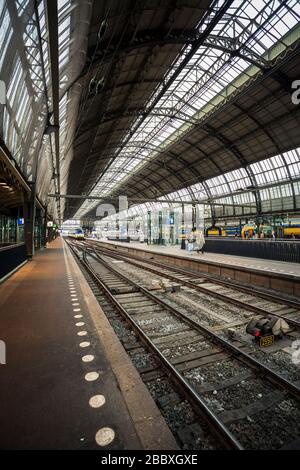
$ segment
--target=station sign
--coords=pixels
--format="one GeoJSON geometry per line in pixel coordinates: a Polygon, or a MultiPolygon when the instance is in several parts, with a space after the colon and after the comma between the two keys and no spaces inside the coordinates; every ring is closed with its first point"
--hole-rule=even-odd
{"type": "Polygon", "coordinates": [[[48,221],[47,223],[47,227],[50,228],[52,228],[54,224],[53,225],[53,221],[48,221]]]}

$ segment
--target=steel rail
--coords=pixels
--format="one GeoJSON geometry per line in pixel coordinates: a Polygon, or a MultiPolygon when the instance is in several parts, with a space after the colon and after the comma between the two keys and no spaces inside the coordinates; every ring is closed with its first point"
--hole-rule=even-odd
{"type": "MultiPolygon", "coordinates": [[[[146,266],[142,266],[138,263],[134,261],[130,257],[123,254],[107,251],[107,255],[115,258],[124,259],[129,263],[141,269],[147,270],[161,276],[166,277],[175,282],[178,282],[188,287],[208,295],[214,296],[221,300],[254,312],[263,315],[271,315],[288,321],[292,325],[300,329],[300,322],[274,312],[270,312],[264,309],[247,303],[237,299],[231,298],[224,294],[213,291],[187,280],[180,279],[168,273],[162,272],[146,266]]],[[[268,301],[289,303],[285,299],[274,297],[270,294],[266,294],[247,288],[240,287],[229,283],[223,283],[223,281],[217,281],[201,274],[197,275],[193,274],[188,271],[182,270],[179,268],[173,268],[158,262],[141,259],[140,261],[150,264],[154,264],[158,267],[171,270],[187,276],[198,278],[199,277],[207,277],[214,283],[226,286],[224,287],[234,288],[240,291],[244,291],[251,295],[258,295],[262,298],[266,298],[268,301]]],[[[289,306],[290,305],[295,308],[299,309],[299,304],[290,300],[289,306]]],[[[105,249],[97,248],[97,251],[102,251],[105,255],[105,249]]]]}
{"type": "MultiPolygon", "coordinates": [[[[131,326],[145,344],[158,358],[163,367],[167,372],[167,374],[176,384],[191,404],[196,413],[200,415],[209,426],[214,436],[223,443],[227,449],[243,450],[244,448],[231,432],[227,429],[223,422],[211,411],[202,398],[160,351],[153,342],[121,305],[95,271],[86,260],[85,251],[81,259],[72,247],[73,251],[96,283],[101,289],[109,300],[123,317],[131,326]]],[[[109,267],[105,266],[105,262],[102,264],[110,271],[114,271],[109,267]]]]}
{"type": "MultiPolygon", "coordinates": [[[[131,257],[135,259],[143,262],[161,267],[180,273],[184,275],[188,275],[195,278],[203,277],[214,283],[230,287],[231,289],[233,286],[238,290],[246,292],[250,294],[256,294],[261,297],[281,303],[284,302],[285,304],[299,309],[299,301],[295,301],[272,293],[263,292],[259,290],[252,287],[244,286],[234,280],[228,281],[224,279],[219,279],[212,275],[202,272],[196,273],[183,268],[167,264],[147,258],[144,258],[138,255],[122,253],[118,252],[119,255],[129,258],[131,257]]],[[[117,253],[114,251],[106,247],[101,247],[100,246],[101,250],[106,250],[110,252],[117,253]]],[[[91,242],[91,240],[85,240],[85,242],[91,242]]],[[[149,254],[153,254],[150,251],[149,254]]]]}
{"type": "Polygon", "coordinates": [[[164,301],[153,294],[149,290],[123,275],[99,256],[100,255],[95,254],[94,258],[97,259],[108,269],[123,280],[143,293],[149,298],[166,309],[191,326],[196,329],[202,334],[212,340],[224,349],[224,348],[234,355],[239,360],[241,360],[253,369],[254,368],[266,376],[267,375],[270,381],[280,386],[293,395],[296,399],[300,401],[300,388],[290,381],[279,375],[270,368],[260,362],[231,343],[220,337],[209,329],[193,320],[176,308],[171,306],[164,301]]]}

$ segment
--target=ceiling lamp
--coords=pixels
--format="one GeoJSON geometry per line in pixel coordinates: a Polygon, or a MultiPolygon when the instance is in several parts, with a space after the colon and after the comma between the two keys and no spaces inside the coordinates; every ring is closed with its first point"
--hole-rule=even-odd
{"type": "Polygon", "coordinates": [[[98,82],[96,86],[96,94],[98,94],[103,90],[105,82],[104,79],[104,77],[102,77],[98,82]]]}
{"type": "Polygon", "coordinates": [[[100,25],[98,32],[98,40],[100,41],[103,37],[106,31],[108,24],[106,20],[103,20],[100,25]]]}
{"type": "Polygon", "coordinates": [[[57,125],[47,124],[46,129],[45,127],[44,135],[50,135],[51,133],[55,133],[59,131],[59,126],[57,125]]]}
{"type": "Polygon", "coordinates": [[[96,77],[93,77],[90,82],[89,85],[89,93],[91,93],[96,89],[97,83],[96,77]]]}

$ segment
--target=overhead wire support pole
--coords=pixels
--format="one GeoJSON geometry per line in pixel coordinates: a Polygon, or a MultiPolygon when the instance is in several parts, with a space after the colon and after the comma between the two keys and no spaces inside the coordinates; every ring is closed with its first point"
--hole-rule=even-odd
{"type": "MultiPolygon", "coordinates": [[[[56,165],[57,187],[57,193],[60,194],[60,154],[59,131],[59,59],[58,36],[58,11],[57,0],[46,0],[47,10],[47,19],[49,43],[49,48],[51,72],[52,93],[53,113],[53,125],[58,128],[55,132],[55,147],[56,165]]],[[[58,217],[61,221],[61,211],[60,198],[57,198],[58,217]]]]}

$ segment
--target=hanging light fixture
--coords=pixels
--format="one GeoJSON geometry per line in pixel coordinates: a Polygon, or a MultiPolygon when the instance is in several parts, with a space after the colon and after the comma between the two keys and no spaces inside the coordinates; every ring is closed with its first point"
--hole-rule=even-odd
{"type": "Polygon", "coordinates": [[[97,83],[96,88],[96,94],[98,94],[103,90],[105,82],[104,77],[103,76],[97,83]]]}
{"type": "Polygon", "coordinates": [[[108,24],[106,20],[103,20],[100,25],[98,32],[98,40],[100,41],[103,37],[106,31],[108,24]]]}

